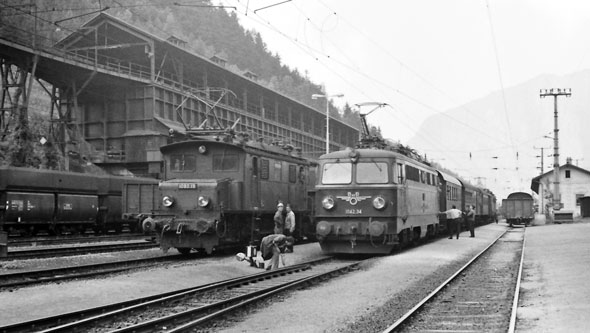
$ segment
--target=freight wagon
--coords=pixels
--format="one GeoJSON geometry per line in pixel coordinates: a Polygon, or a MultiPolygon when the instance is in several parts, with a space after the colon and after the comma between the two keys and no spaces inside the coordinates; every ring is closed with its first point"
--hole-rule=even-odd
{"type": "Polygon", "coordinates": [[[507,199],[502,199],[502,213],[507,222],[510,226],[517,225],[524,225],[528,226],[534,217],[534,202],[532,197],[530,194],[522,192],[515,192],[508,195],[507,199]]]}
{"type": "Polygon", "coordinates": [[[157,183],[156,179],[122,177],[118,176],[89,174],[13,167],[0,167],[0,202],[6,203],[0,206],[0,224],[5,231],[12,235],[24,235],[55,234],[60,235],[92,232],[97,233],[133,231],[138,229],[138,222],[131,219],[123,220],[121,210],[121,192],[124,183],[132,180],[136,183],[150,184],[157,183]]]}

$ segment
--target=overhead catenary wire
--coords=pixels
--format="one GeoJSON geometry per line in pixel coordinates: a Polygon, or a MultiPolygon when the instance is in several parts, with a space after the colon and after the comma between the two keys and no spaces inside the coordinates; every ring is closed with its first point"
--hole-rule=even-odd
{"type": "MultiPolygon", "coordinates": [[[[329,60],[331,60],[336,64],[343,66],[356,73],[370,77],[371,76],[361,70],[349,59],[346,61],[340,61],[338,56],[335,56],[319,50],[312,48],[308,45],[304,45],[301,41],[295,39],[295,44],[302,50],[306,51],[311,56],[315,56],[316,61],[326,68],[330,70],[330,72],[336,74],[337,76],[356,90],[362,92],[364,96],[370,99],[374,99],[369,96],[371,93],[360,87],[352,81],[344,74],[335,69],[333,65],[329,60]]],[[[388,84],[379,83],[379,84],[392,91],[409,100],[413,100],[414,103],[440,113],[441,111],[416,98],[400,89],[393,88],[388,84]]],[[[411,114],[407,114],[402,108],[397,108],[398,112],[405,114],[411,118],[411,114]]],[[[323,29],[318,27],[313,21],[309,20],[310,24],[321,31],[323,29]]],[[[409,127],[414,128],[415,124],[404,121],[408,128],[409,127]]],[[[401,63],[401,66],[412,72],[407,65],[401,63]]],[[[424,82],[426,82],[435,88],[436,86],[426,79],[424,82]]],[[[159,30],[168,33],[160,27],[153,27],[159,30]]],[[[498,139],[491,137],[486,132],[485,135],[491,138],[498,139]]],[[[467,122],[466,126],[473,129],[467,122]]],[[[332,42],[329,38],[327,42],[332,42]]],[[[396,114],[391,116],[395,118],[396,114]]],[[[401,119],[397,118],[397,120],[402,121],[401,119]]],[[[414,132],[419,133],[416,129],[414,132]]],[[[251,14],[248,18],[252,18],[251,14]]],[[[339,19],[343,19],[340,15],[339,19]]],[[[284,37],[288,37],[286,33],[284,37]]],[[[373,83],[377,83],[374,79],[373,83]]],[[[454,119],[460,122],[461,120],[454,119]]],[[[455,118],[451,117],[449,118],[453,119],[455,118]]],[[[137,5],[140,6],[145,6],[143,5],[137,5]]]]}
{"type": "MultiPolygon", "coordinates": [[[[316,61],[321,62],[318,54],[348,69],[349,70],[367,78],[368,79],[385,87],[390,91],[392,91],[417,104],[437,112],[477,132],[494,140],[499,139],[461,120],[445,114],[431,106],[430,106],[409,94],[390,86],[386,83],[377,80],[366,73],[337,59],[337,57],[332,56],[303,43],[297,39],[286,34],[267,20],[260,18],[262,22],[274,31],[281,35],[306,53],[313,57],[316,61]]],[[[348,83],[350,81],[343,77],[338,71],[326,66],[324,67],[348,83]]],[[[367,97],[370,98],[366,92],[355,85],[350,85],[367,97]]],[[[248,19],[253,20],[252,16],[248,16],[248,19]]],[[[410,125],[409,127],[414,127],[410,125]]]]}
{"type": "MultiPolygon", "coordinates": [[[[291,43],[298,44],[297,47],[302,50],[313,50],[307,53],[319,62],[320,58],[319,55],[323,55],[326,59],[333,60],[329,63],[338,63],[346,67],[350,70],[354,71],[363,75],[368,75],[365,73],[360,71],[356,68],[350,68],[353,66],[348,66],[343,62],[339,61],[337,56],[327,54],[320,50],[315,49],[309,45],[303,43],[298,39],[289,36],[267,20],[263,20],[267,26],[271,27],[273,31],[281,33],[285,38],[289,38],[291,43]]],[[[502,140],[502,137],[494,137],[487,133],[479,133],[495,141],[502,140]]],[[[429,106],[415,97],[414,102],[419,105],[429,106]]],[[[443,113],[446,116],[458,122],[462,122],[462,121],[443,113]]],[[[412,98],[412,95],[406,94],[405,98],[412,98]]],[[[473,129],[473,127],[466,123],[466,127],[473,129]]],[[[368,95],[366,91],[361,91],[363,95],[368,95]]],[[[515,145],[512,143],[507,146],[511,148],[515,145]]],[[[435,146],[439,143],[434,138],[435,142],[435,146]]],[[[332,72],[336,71],[334,69],[328,68],[332,72]]],[[[435,111],[439,112],[441,111],[431,108],[435,111]]],[[[388,88],[395,89],[387,85],[388,88]]],[[[401,92],[398,88],[397,93],[401,92]]],[[[390,103],[391,105],[395,105],[395,103],[390,103]]],[[[426,141],[433,142],[430,139],[426,141]]],[[[414,127],[410,125],[406,127],[414,127]]],[[[480,129],[474,129],[477,131],[480,129]]],[[[502,145],[503,148],[506,145],[502,145]]],[[[249,16],[248,18],[252,20],[249,16]]]]}

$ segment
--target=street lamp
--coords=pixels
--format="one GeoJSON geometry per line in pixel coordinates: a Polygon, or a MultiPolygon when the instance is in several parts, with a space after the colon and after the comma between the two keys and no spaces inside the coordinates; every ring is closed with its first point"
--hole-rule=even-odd
{"type": "Polygon", "coordinates": [[[341,94],[328,95],[316,94],[311,95],[312,99],[325,98],[326,100],[326,154],[329,153],[329,99],[333,97],[342,97],[345,95],[341,94]]]}

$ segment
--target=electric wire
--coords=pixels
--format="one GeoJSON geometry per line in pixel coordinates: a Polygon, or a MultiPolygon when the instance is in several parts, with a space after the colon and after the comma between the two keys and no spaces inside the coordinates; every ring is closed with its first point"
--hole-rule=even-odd
{"type": "MultiPolygon", "coordinates": [[[[375,79],[369,76],[364,72],[352,67],[349,65],[336,59],[335,57],[322,53],[323,52],[308,45],[301,45],[301,42],[294,38],[289,36],[273,25],[273,24],[266,20],[262,20],[263,23],[279,34],[286,38],[300,49],[311,56],[323,66],[331,72],[342,79],[345,82],[349,83],[349,85],[362,94],[367,97],[370,98],[366,92],[350,82],[350,81],[341,75],[339,71],[333,69],[326,64],[322,63],[317,53],[322,55],[328,59],[333,61],[348,69],[365,77],[377,83],[375,79]]],[[[382,82],[379,83],[390,90],[398,93],[415,102],[422,103],[417,99],[413,98],[408,94],[402,92],[398,89],[393,88],[382,82]]],[[[483,135],[489,136],[489,134],[482,132],[483,135]]],[[[248,15],[249,20],[253,18],[248,15]]],[[[407,126],[413,128],[413,125],[407,126]]],[[[467,126],[470,125],[463,123],[467,126]]]]}
{"type": "MultiPolygon", "coordinates": [[[[329,59],[338,63],[342,66],[348,67],[351,70],[368,77],[369,76],[357,69],[352,66],[339,61],[334,57],[317,50],[315,50],[307,45],[301,46],[299,41],[295,39],[295,40],[285,34],[277,28],[273,26],[270,22],[266,21],[265,23],[274,30],[278,33],[282,35],[287,38],[293,42],[302,50],[312,56],[315,56],[315,60],[319,62],[320,64],[345,81],[351,86],[355,88],[356,90],[361,92],[368,97],[366,93],[361,89],[348,80],[343,76],[336,71],[330,69],[328,65],[320,60],[319,56],[311,53],[312,52],[318,52],[322,55],[329,59]]],[[[432,107],[431,107],[410,95],[405,93],[398,89],[395,89],[394,88],[395,92],[416,103],[431,110],[436,111],[444,115],[444,114],[432,107]]],[[[444,94],[444,92],[438,88],[433,84],[429,81],[424,78],[418,73],[414,71],[402,62],[398,60],[401,66],[405,68],[431,86],[436,90],[444,94]]],[[[316,25],[308,18],[307,18],[317,30],[321,31],[323,30],[316,25]]],[[[153,4],[150,6],[163,6],[163,4],[153,4]]],[[[147,5],[134,5],[133,7],[149,6],[147,5]]],[[[305,15],[299,7],[297,7],[300,12],[305,16],[305,15]]],[[[338,48],[337,48],[341,54],[346,54],[338,48]]],[[[386,85],[387,88],[394,89],[391,86],[386,85]]],[[[164,31],[164,30],[156,26],[160,31],[164,31]]],[[[507,109],[505,106],[505,112],[507,115],[507,109]]],[[[53,23],[49,21],[45,21],[48,23],[53,23]]],[[[27,13],[25,14],[31,15],[31,13],[27,13]]],[[[491,16],[490,18],[490,25],[491,23],[491,16]]],[[[350,59],[346,58],[353,63],[350,59]]],[[[470,124],[464,124],[468,126],[470,124]]],[[[132,7],[130,6],[124,6],[127,7],[132,7]]],[[[394,59],[393,55],[391,55],[394,59]]],[[[445,94],[447,97],[449,96],[445,94]]],[[[502,87],[503,89],[503,82],[502,87]]],[[[449,118],[453,119],[452,117],[449,118]]]]}

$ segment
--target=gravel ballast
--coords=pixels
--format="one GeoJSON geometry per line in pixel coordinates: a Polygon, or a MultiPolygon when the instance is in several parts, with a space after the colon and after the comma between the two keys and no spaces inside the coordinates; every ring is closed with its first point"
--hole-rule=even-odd
{"type": "MultiPolygon", "coordinates": [[[[138,298],[173,290],[185,288],[261,272],[261,270],[251,266],[245,262],[238,262],[233,254],[223,256],[214,256],[167,264],[143,270],[135,270],[122,274],[104,276],[99,278],[68,281],[60,283],[51,283],[21,288],[0,291],[0,314],[0,326],[4,326],[45,317],[138,298]]],[[[2,266],[0,273],[94,263],[151,257],[161,255],[161,250],[148,250],[97,254],[69,257],[1,262],[2,266]]],[[[297,255],[286,255],[286,265],[317,258],[323,255],[317,243],[296,246],[297,255]]],[[[169,254],[177,254],[175,250],[169,254]]]]}
{"type": "Polygon", "coordinates": [[[403,313],[431,291],[430,286],[436,281],[442,282],[454,268],[462,266],[459,262],[481,250],[505,230],[506,224],[491,224],[476,229],[476,238],[468,238],[468,232],[463,232],[460,239],[441,239],[393,255],[373,258],[363,269],[337,278],[310,288],[296,291],[284,297],[277,297],[279,301],[260,307],[258,311],[253,311],[241,321],[233,323],[232,327],[218,328],[222,332],[369,332],[387,327],[384,323],[392,323],[397,319],[396,315],[403,313]]]}
{"type": "MultiPolygon", "coordinates": [[[[392,255],[372,258],[358,270],[306,289],[283,294],[223,323],[216,323],[215,331],[238,332],[280,331],[285,332],[330,332],[371,331],[382,327],[384,322],[392,321],[415,303],[428,292],[431,285],[459,266],[466,257],[479,251],[495,238],[507,227],[503,224],[492,224],[476,229],[476,238],[469,238],[467,232],[463,232],[460,239],[440,239],[392,255]]],[[[260,272],[257,268],[251,267],[245,262],[237,262],[234,256],[213,256],[117,275],[112,275],[101,278],[41,285],[0,292],[3,300],[0,305],[0,310],[3,314],[0,324],[4,325],[141,297],[163,292],[260,272]]],[[[61,261],[80,264],[99,261],[103,258],[122,259],[115,252],[48,260],[11,262],[14,267],[4,270],[21,269],[37,265],[52,266],[61,261]]],[[[287,265],[314,259],[323,255],[317,243],[295,246],[295,253],[285,255],[287,265]]],[[[137,256],[142,252],[145,256],[159,254],[156,250],[125,252],[124,257],[137,256]]]]}

